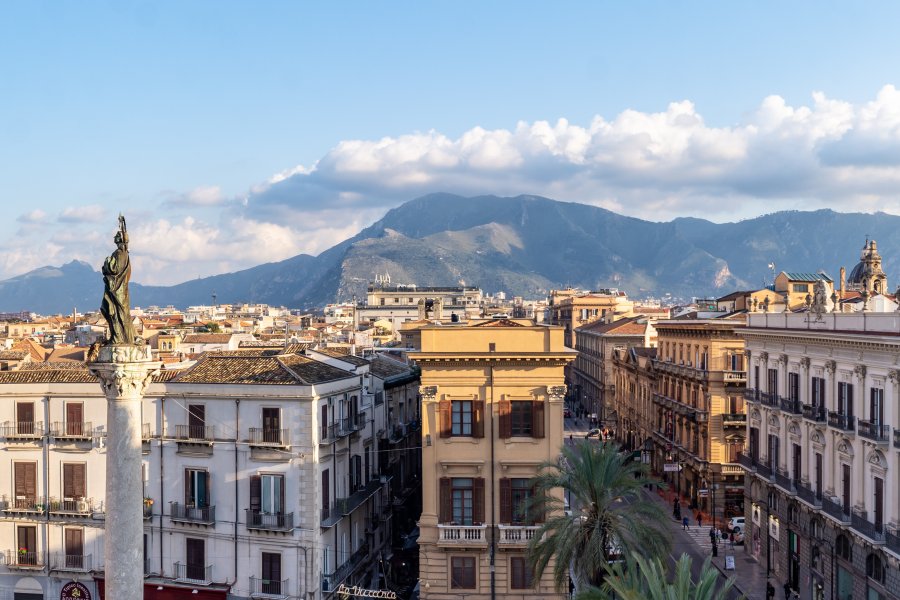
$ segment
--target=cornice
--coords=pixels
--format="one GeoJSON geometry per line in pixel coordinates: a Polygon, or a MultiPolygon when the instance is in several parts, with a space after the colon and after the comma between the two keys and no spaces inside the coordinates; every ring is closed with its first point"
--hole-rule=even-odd
{"type": "Polygon", "coordinates": [[[829,346],[858,349],[869,349],[895,352],[900,350],[900,338],[893,340],[885,337],[877,336],[873,339],[862,339],[851,334],[842,334],[822,335],[830,332],[811,330],[793,331],[787,330],[769,331],[761,331],[757,330],[741,332],[748,341],[770,341],[782,343],[790,342],[814,346],[829,346]]]}

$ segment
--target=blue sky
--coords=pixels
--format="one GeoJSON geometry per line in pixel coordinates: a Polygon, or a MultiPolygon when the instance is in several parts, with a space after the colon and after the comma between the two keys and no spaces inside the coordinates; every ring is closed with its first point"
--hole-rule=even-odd
{"type": "Polygon", "coordinates": [[[664,219],[687,214],[724,221],[790,208],[900,212],[900,68],[899,3],[760,2],[583,2],[281,3],[280,2],[24,2],[0,4],[0,189],[7,216],[0,224],[0,278],[79,257],[97,266],[110,247],[119,206],[130,219],[137,281],[169,283],[325,249],[378,218],[388,208],[428,191],[507,194],[530,193],[597,205],[645,218],[664,219]]]}

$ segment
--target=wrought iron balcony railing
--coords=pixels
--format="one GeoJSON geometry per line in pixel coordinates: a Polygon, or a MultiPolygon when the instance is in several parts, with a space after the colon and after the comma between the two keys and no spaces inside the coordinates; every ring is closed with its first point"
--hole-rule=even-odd
{"type": "Polygon", "coordinates": [[[263,446],[282,447],[290,445],[290,431],[286,429],[249,428],[249,444],[255,446],[263,446]]]}
{"type": "Polygon", "coordinates": [[[208,586],[212,579],[212,565],[205,565],[187,564],[176,562],[173,564],[176,582],[208,586]]]}
{"type": "Polygon", "coordinates": [[[251,598],[257,599],[276,600],[282,600],[287,598],[289,579],[278,580],[250,577],[250,590],[251,598]]]}
{"type": "Polygon", "coordinates": [[[92,438],[93,432],[92,422],[53,422],[51,425],[51,436],[60,439],[88,439],[92,438]]]}
{"type": "Polygon", "coordinates": [[[40,439],[44,434],[44,429],[43,422],[28,422],[5,422],[0,428],[0,437],[8,439],[23,439],[27,440],[34,439],[40,439]]]}
{"type": "Polygon", "coordinates": [[[92,562],[92,555],[55,553],[51,556],[51,561],[50,566],[51,570],[77,572],[86,572],[91,571],[93,567],[92,562]]]}
{"type": "Polygon", "coordinates": [[[170,506],[170,516],[171,520],[180,522],[204,524],[211,524],[215,522],[215,506],[209,506],[199,507],[172,502],[170,506]]]}
{"type": "Polygon", "coordinates": [[[849,432],[855,431],[856,417],[833,411],[828,411],[828,426],[849,432]]]}
{"type": "Polygon", "coordinates": [[[175,436],[177,440],[202,442],[205,441],[213,441],[215,437],[214,425],[176,425],[175,436]]]}
{"type": "Polygon", "coordinates": [[[272,514],[253,509],[246,509],[246,525],[248,529],[276,531],[291,531],[294,527],[294,513],[276,513],[272,514]]]}
{"type": "Polygon", "coordinates": [[[866,438],[879,444],[888,444],[890,437],[890,426],[873,421],[863,420],[859,420],[857,426],[857,433],[862,437],[866,438]]]}
{"type": "Polygon", "coordinates": [[[817,422],[825,422],[827,418],[827,414],[824,406],[809,404],[802,404],[802,414],[804,418],[817,422]]]}

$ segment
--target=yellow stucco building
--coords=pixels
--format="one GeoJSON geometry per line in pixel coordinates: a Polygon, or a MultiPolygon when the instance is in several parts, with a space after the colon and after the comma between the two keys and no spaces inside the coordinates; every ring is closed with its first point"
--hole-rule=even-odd
{"type": "Polygon", "coordinates": [[[487,600],[493,597],[511,599],[565,597],[554,590],[550,568],[534,586],[525,559],[525,547],[539,526],[524,509],[532,490],[530,480],[543,462],[556,460],[563,441],[564,366],[575,358],[575,352],[564,345],[561,327],[537,326],[526,320],[497,319],[456,325],[420,324],[405,333],[417,351],[409,355],[421,366],[423,485],[423,511],[420,518],[420,597],[430,600],[487,600]]]}

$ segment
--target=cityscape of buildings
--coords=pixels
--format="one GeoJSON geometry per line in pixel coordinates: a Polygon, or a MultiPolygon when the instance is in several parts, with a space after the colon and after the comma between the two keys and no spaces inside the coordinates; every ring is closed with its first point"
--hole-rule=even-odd
{"type": "MultiPolygon", "coordinates": [[[[900,414],[897,409],[900,305],[890,290],[875,240],[867,240],[857,265],[834,280],[823,272],[783,271],[768,286],[675,306],[631,299],[621,290],[554,290],[545,299],[508,298],[472,287],[432,287],[392,284],[388,275],[374,278],[363,301],[328,306],[311,314],[254,304],[133,308],[133,327],[162,366],[147,388],[141,404],[144,598],[312,600],[338,598],[341,585],[431,599],[564,598],[571,590],[555,588],[549,573],[534,581],[524,552],[543,518],[527,510],[540,467],[556,460],[576,418],[601,439],[613,440],[667,483],[664,499],[721,526],[742,517],[737,550],[781,587],[785,583],[805,600],[900,597],[900,414]]],[[[26,312],[2,314],[0,361],[0,599],[25,600],[56,598],[70,582],[79,582],[95,598],[103,597],[106,469],[108,459],[106,397],[89,367],[94,344],[108,335],[99,313],[44,316],[26,312]]]]}

